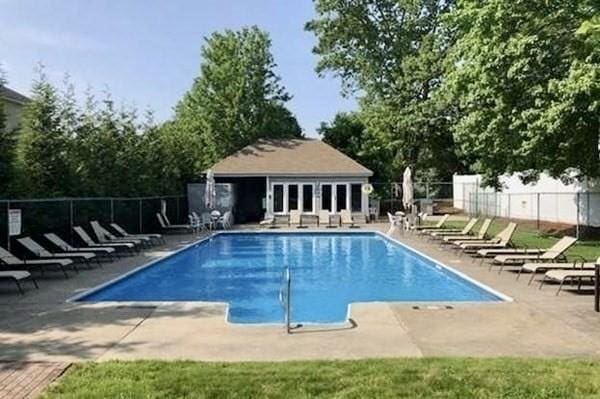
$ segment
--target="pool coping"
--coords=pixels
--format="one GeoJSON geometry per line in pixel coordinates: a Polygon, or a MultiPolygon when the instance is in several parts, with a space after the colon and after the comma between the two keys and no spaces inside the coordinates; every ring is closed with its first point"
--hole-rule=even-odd
{"type": "Polygon", "coordinates": [[[347,309],[346,319],[341,322],[326,323],[320,322],[302,322],[301,325],[314,326],[320,325],[327,326],[345,325],[350,322],[353,305],[364,304],[397,304],[411,306],[422,305],[437,306],[446,304],[457,305],[482,305],[514,302],[513,298],[478,281],[459,271],[380,231],[371,229],[360,230],[352,229],[342,229],[330,231],[305,229],[301,231],[291,230],[229,230],[213,232],[207,236],[182,247],[166,255],[134,268],[117,277],[68,298],[65,302],[80,307],[88,307],[92,308],[120,306],[125,307],[147,307],[162,308],[174,306],[190,306],[194,307],[217,306],[225,306],[224,318],[226,323],[237,327],[255,327],[259,326],[270,327],[276,326],[280,327],[285,323],[233,323],[228,320],[229,308],[229,302],[207,301],[98,301],[80,302],[81,299],[130,276],[154,265],[159,262],[176,255],[194,246],[198,245],[219,235],[228,234],[276,234],[289,233],[304,234],[308,233],[325,234],[339,233],[348,234],[375,234],[400,246],[427,260],[437,266],[463,279],[498,298],[498,301],[382,301],[350,302],[347,309]]]}

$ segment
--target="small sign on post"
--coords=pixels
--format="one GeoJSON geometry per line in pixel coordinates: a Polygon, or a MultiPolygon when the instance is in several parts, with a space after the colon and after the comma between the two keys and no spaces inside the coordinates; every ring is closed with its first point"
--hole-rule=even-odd
{"type": "Polygon", "coordinates": [[[21,209],[9,209],[8,212],[9,234],[9,236],[17,236],[21,234],[22,226],[22,214],[21,209]]]}

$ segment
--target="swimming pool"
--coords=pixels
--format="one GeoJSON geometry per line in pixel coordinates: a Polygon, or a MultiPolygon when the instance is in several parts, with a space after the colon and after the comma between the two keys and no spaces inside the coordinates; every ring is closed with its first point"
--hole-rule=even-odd
{"type": "Polygon", "coordinates": [[[474,282],[468,280],[381,234],[373,232],[347,233],[220,233],[91,292],[76,300],[89,302],[108,301],[209,301],[229,303],[228,321],[235,323],[282,323],[283,311],[279,298],[284,266],[289,267],[291,275],[291,321],[297,323],[329,323],[346,321],[348,314],[348,305],[355,302],[392,301],[421,302],[480,302],[501,301],[500,297],[474,282]]]}

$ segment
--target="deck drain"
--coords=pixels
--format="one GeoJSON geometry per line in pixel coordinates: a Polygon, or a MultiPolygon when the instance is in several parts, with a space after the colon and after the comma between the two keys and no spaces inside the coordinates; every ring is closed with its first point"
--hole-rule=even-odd
{"type": "Polygon", "coordinates": [[[454,307],[449,305],[441,306],[433,305],[429,305],[424,307],[418,306],[412,306],[412,309],[415,310],[450,310],[454,309],[454,307]]]}
{"type": "Polygon", "coordinates": [[[156,306],[146,305],[120,305],[115,308],[120,309],[133,309],[148,310],[152,310],[156,309],[156,306]]]}

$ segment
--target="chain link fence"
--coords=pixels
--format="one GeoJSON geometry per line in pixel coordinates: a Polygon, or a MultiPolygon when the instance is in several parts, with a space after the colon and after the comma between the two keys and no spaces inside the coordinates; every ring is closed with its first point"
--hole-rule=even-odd
{"type": "Polygon", "coordinates": [[[574,226],[574,233],[578,238],[586,236],[596,235],[600,230],[600,192],[538,192],[520,193],[488,192],[469,190],[467,197],[454,201],[454,207],[460,209],[471,215],[480,215],[498,217],[517,220],[528,221],[538,230],[547,230],[549,224],[574,226]]]}
{"type": "Polygon", "coordinates": [[[173,224],[187,222],[188,205],[186,196],[159,196],[157,197],[129,198],[76,198],[42,199],[0,200],[0,245],[10,248],[13,243],[9,234],[9,210],[21,210],[21,226],[22,234],[36,238],[41,238],[44,233],[53,232],[74,244],[75,239],[72,226],[81,226],[87,229],[90,221],[97,220],[102,224],[117,223],[130,233],[145,233],[158,232],[160,227],[155,214],[160,211],[165,201],[167,215],[173,224]]]}
{"type": "MultiPolygon", "coordinates": [[[[453,198],[453,182],[413,182],[413,197],[420,211],[424,211],[430,214],[437,213],[447,213],[452,206],[453,198]]],[[[389,182],[385,183],[372,183],[374,189],[369,199],[369,205],[373,213],[379,218],[387,218],[387,213],[393,213],[405,210],[402,201],[403,195],[402,182],[389,182]]]]}

